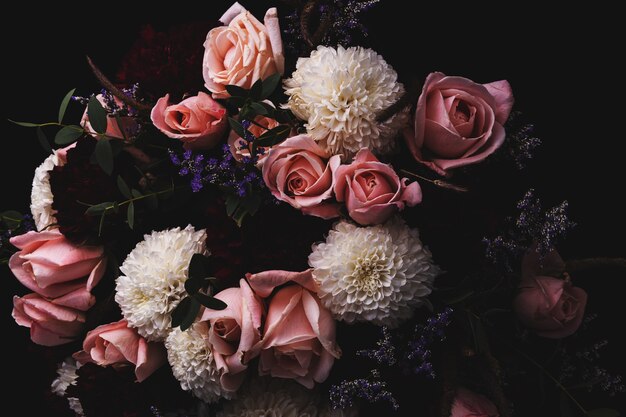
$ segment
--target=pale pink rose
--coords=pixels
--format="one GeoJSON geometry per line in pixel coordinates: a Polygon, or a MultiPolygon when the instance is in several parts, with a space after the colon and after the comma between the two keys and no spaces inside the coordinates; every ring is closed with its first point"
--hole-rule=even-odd
{"type": "Polygon", "coordinates": [[[522,281],[513,305],[518,318],[524,325],[541,337],[556,339],[564,338],[574,333],[581,324],[583,317],[587,300],[587,295],[585,291],[572,285],[568,275],[564,279],[552,277],[546,274],[561,275],[564,269],[564,263],[556,251],[550,252],[543,260],[533,247],[524,257],[522,268],[522,281]]]}
{"type": "Polygon", "coordinates": [[[458,388],[453,404],[450,417],[499,417],[499,413],[495,405],[485,397],[463,388],[458,388]]]}
{"type": "Polygon", "coordinates": [[[46,346],[55,346],[71,342],[79,336],[83,329],[86,317],[83,312],[72,308],[72,303],[66,303],[59,299],[52,301],[46,299],[35,293],[31,293],[22,297],[14,296],[13,301],[14,306],[12,315],[18,325],[30,328],[30,335],[31,339],[34,343],[46,346]]]}
{"type": "Polygon", "coordinates": [[[293,284],[281,288],[270,298],[267,316],[264,327],[263,338],[259,343],[262,349],[260,354],[259,371],[260,375],[270,375],[274,377],[293,379],[308,388],[312,388],[316,382],[320,383],[326,380],[336,358],[340,358],[341,352],[335,341],[335,323],[330,312],[322,306],[316,294],[317,286],[312,277],[311,269],[303,272],[267,271],[247,276],[250,285],[260,297],[268,297],[276,287],[289,283],[293,284]]]}
{"type": "Polygon", "coordinates": [[[265,25],[260,22],[237,2],[219,19],[226,25],[212,29],[208,34],[204,44],[205,50],[203,62],[203,74],[206,88],[213,93],[214,98],[225,98],[229,96],[225,88],[226,85],[236,85],[249,90],[258,79],[263,80],[275,73],[284,74],[284,59],[281,35],[276,8],[270,8],[266,13],[264,20],[265,25]]]}
{"type": "Polygon", "coordinates": [[[244,380],[249,361],[258,356],[260,349],[259,342],[261,338],[261,328],[263,313],[263,306],[246,281],[241,279],[239,288],[227,288],[214,296],[227,304],[227,308],[223,310],[215,310],[205,309],[201,320],[210,322],[210,327],[207,341],[212,347],[213,356],[217,367],[221,374],[220,382],[224,390],[235,392],[240,387],[244,380]]]}
{"type": "MultiPolygon", "coordinates": [[[[136,135],[139,127],[137,121],[134,117],[126,116],[120,116],[119,119],[111,115],[107,115],[107,128],[105,134],[107,137],[117,139],[130,139],[136,135]]],[[[98,138],[98,134],[93,128],[89,120],[86,108],[83,114],[80,124],[90,135],[98,138]]],[[[104,99],[103,94],[98,94],[96,97],[100,103],[107,111],[111,110],[104,99]]],[[[114,101],[118,108],[124,108],[124,103],[115,96],[114,101]]]]}
{"type": "Polygon", "coordinates": [[[73,354],[74,359],[83,364],[91,362],[103,367],[111,366],[115,369],[131,365],[135,365],[135,373],[138,383],[143,381],[165,363],[166,356],[163,344],[148,342],[137,333],[136,329],[130,328],[126,320],[116,322],[99,326],[87,333],[83,343],[83,350],[73,354]]]}
{"type": "Polygon", "coordinates": [[[465,78],[449,76],[436,72],[429,75],[426,80],[416,108],[414,130],[406,129],[404,133],[406,142],[415,159],[442,175],[446,174],[449,169],[480,162],[495,151],[503,142],[505,138],[504,124],[508,118],[514,102],[511,88],[508,82],[504,80],[482,85],[465,78]]]}
{"type": "Polygon", "coordinates": [[[412,207],[421,202],[422,196],[421,189],[417,181],[406,186],[407,179],[400,179],[394,170],[390,165],[379,162],[369,149],[363,148],[357,154],[351,164],[339,166],[335,171],[334,193],[338,202],[345,202],[350,217],[359,224],[363,225],[382,224],[398,211],[404,209],[405,205],[412,207]]]}
{"type": "Polygon", "coordinates": [[[200,91],[197,96],[188,97],[178,104],[169,104],[169,94],[159,99],[151,112],[151,119],[155,127],[169,137],[181,140],[185,149],[198,150],[205,150],[213,148],[224,136],[228,125],[226,109],[207,94],[200,91]]]}
{"type": "Polygon", "coordinates": [[[299,135],[287,139],[272,149],[263,165],[262,172],[264,181],[271,193],[278,199],[286,202],[295,208],[300,209],[303,213],[328,219],[339,216],[338,205],[328,201],[333,195],[333,173],[340,164],[340,155],[331,156],[325,151],[311,138],[305,135],[299,135]]]}
{"type": "Polygon", "coordinates": [[[86,311],[95,303],[95,298],[90,292],[103,276],[106,266],[106,261],[102,247],[88,246],[78,246],[68,241],[57,228],[52,230],[37,232],[31,231],[21,235],[11,238],[10,242],[20,250],[11,256],[9,263],[9,267],[18,280],[29,289],[57,304],[62,304],[79,310],[86,311]]]}

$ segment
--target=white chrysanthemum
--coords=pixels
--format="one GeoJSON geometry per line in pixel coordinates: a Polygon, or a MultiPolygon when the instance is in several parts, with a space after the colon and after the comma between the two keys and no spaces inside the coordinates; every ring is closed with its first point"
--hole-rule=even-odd
{"type": "Polygon", "coordinates": [[[30,208],[37,231],[41,231],[52,224],[58,223],[55,217],[56,211],[52,209],[53,197],[49,180],[50,178],[50,172],[54,167],[64,165],[65,161],[64,157],[60,156],[58,151],[54,151],[54,153],[48,156],[40,166],[36,168],[32,183],[30,208]]]}
{"type": "Polygon", "coordinates": [[[374,151],[383,152],[389,151],[393,146],[393,140],[398,131],[407,121],[407,112],[400,112],[384,122],[377,122],[376,117],[385,109],[399,100],[405,89],[397,80],[397,73],[375,51],[361,47],[337,48],[319,46],[308,58],[299,58],[292,78],[285,80],[284,84],[289,100],[286,106],[300,119],[307,121],[306,126],[309,135],[331,154],[342,154],[346,160],[363,148],[368,148],[374,151]]]}
{"type": "Polygon", "coordinates": [[[321,397],[317,392],[306,389],[300,385],[288,380],[273,378],[256,378],[245,384],[237,399],[226,403],[221,411],[217,413],[217,417],[256,417],[260,416],[283,417],[346,417],[353,414],[337,410],[332,410],[327,403],[321,401],[321,397]]]}
{"type": "Polygon", "coordinates": [[[172,369],[174,377],[179,381],[183,390],[191,391],[193,395],[208,403],[216,402],[221,397],[229,399],[232,394],[223,390],[220,384],[220,376],[211,349],[206,341],[208,334],[208,328],[206,322],[199,322],[183,332],[178,327],[172,330],[165,341],[168,359],[172,369]]]}
{"type": "Polygon", "coordinates": [[[84,417],[85,416],[84,411],[81,404],[79,399],[74,397],[67,397],[69,408],[74,412],[76,416],[80,417],[84,417]]]}
{"type": "Polygon", "coordinates": [[[309,265],[314,268],[313,275],[320,287],[319,296],[322,302],[334,315],[337,319],[351,323],[357,321],[366,321],[385,326],[396,326],[401,320],[411,316],[414,308],[425,302],[425,297],[431,293],[431,284],[441,270],[432,262],[431,253],[422,244],[417,230],[410,228],[397,216],[383,225],[360,227],[346,221],[338,222],[330,232],[325,242],[313,246],[313,251],[309,257],[309,265]]]}
{"type": "Polygon", "coordinates": [[[184,229],[176,228],[145,235],[144,240],[135,247],[127,257],[120,268],[122,275],[117,278],[115,300],[120,306],[123,314],[130,326],[137,328],[139,334],[150,341],[160,341],[166,338],[171,326],[171,312],[185,295],[184,283],[188,276],[188,267],[192,256],[196,253],[208,254],[206,247],[206,230],[197,231],[190,225],[184,229]]]}
{"type": "Polygon", "coordinates": [[[76,385],[78,377],[76,372],[82,365],[71,357],[69,357],[59,364],[57,371],[58,377],[51,383],[51,391],[55,394],[61,397],[65,395],[67,388],[71,385],[76,385]]]}

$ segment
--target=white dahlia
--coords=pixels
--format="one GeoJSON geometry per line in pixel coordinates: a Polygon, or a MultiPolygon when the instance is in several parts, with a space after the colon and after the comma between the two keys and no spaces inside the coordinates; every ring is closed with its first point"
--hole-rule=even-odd
{"type": "Polygon", "coordinates": [[[309,257],[309,264],[313,269],[313,276],[321,288],[318,294],[322,302],[334,315],[337,319],[350,323],[357,321],[367,321],[375,324],[394,327],[402,320],[411,316],[414,308],[424,303],[426,296],[430,294],[433,280],[441,271],[433,262],[430,252],[422,244],[417,230],[410,228],[397,216],[381,226],[359,227],[346,221],[338,222],[330,232],[325,242],[313,246],[313,251],[309,257]]]}
{"type": "Polygon", "coordinates": [[[160,341],[165,339],[171,326],[171,312],[185,295],[184,283],[188,276],[188,267],[192,256],[196,253],[208,254],[206,247],[206,230],[197,231],[189,224],[185,229],[176,228],[145,235],[144,240],[135,247],[127,257],[120,268],[121,274],[117,279],[115,300],[120,306],[124,317],[132,327],[137,328],[139,334],[150,341],[160,341]]]}
{"type": "Polygon", "coordinates": [[[81,365],[81,364],[71,357],[67,357],[61,364],[60,362],[57,372],[58,377],[51,383],[51,391],[58,396],[65,396],[67,388],[71,385],[76,385],[78,377],[77,372],[81,365]]]}
{"type": "Polygon", "coordinates": [[[206,322],[199,322],[183,332],[178,328],[172,330],[165,340],[168,359],[172,369],[174,377],[179,381],[182,389],[187,391],[191,391],[193,395],[202,400],[209,403],[215,402],[222,397],[229,399],[232,394],[223,390],[220,384],[220,375],[214,360],[212,351],[206,340],[208,336],[208,327],[206,322]]]}
{"type": "Polygon", "coordinates": [[[388,152],[393,146],[393,139],[408,119],[406,112],[400,112],[384,122],[377,122],[376,117],[385,109],[399,100],[404,91],[403,85],[397,82],[397,73],[375,51],[361,47],[337,48],[319,46],[308,58],[299,58],[293,76],[284,82],[286,93],[289,97],[287,106],[297,117],[307,122],[305,126],[309,135],[331,154],[343,154],[344,160],[351,157],[362,148],[367,148],[376,152],[388,152]]]}
{"type": "Polygon", "coordinates": [[[63,166],[66,161],[65,150],[55,152],[47,157],[41,165],[36,169],[32,183],[30,208],[37,231],[41,231],[53,224],[58,223],[55,217],[56,211],[52,209],[53,197],[50,184],[50,172],[57,166],[63,166]]]}

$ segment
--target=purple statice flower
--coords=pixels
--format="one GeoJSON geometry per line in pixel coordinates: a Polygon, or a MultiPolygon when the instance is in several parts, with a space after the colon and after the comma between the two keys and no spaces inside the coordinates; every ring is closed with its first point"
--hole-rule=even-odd
{"type": "Polygon", "coordinates": [[[343,380],[340,384],[332,386],[329,391],[329,397],[331,405],[334,409],[346,409],[352,407],[357,398],[362,399],[370,403],[374,403],[382,401],[388,402],[391,407],[395,410],[399,409],[399,404],[391,392],[386,389],[387,384],[380,380],[380,373],[376,370],[372,370],[369,378],[361,378],[353,380],[343,380]]]}
{"type": "Polygon", "coordinates": [[[384,364],[388,366],[393,366],[396,362],[396,349],[393,342],[390,330],[386,327],[382,327],[382,338],[377,341],[377,349],[370,349],[357,351],[357,356],[367,357],[374,360],[380,364],[384,364]]]}
{"type": "Polygon", "coordinates": [[[448,307],[444,310],[427,319],[425,325],[416,325],[413,337],[409,342],[405,357],[414,373],[418,375],[423,374],[428,376],[433,380],[435,377],[434,367],[430,361],[431,357],[431,347],[434,342],[446,340],[445,330],[451,321],[452,309],[448,307]]]}

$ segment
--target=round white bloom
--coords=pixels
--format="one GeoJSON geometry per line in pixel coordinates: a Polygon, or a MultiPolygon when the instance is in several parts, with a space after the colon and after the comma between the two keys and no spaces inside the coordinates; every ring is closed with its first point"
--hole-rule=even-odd
{"type": "Polygon", "coordinates": [[[393,140],[400,129],[406,124],[408,117],[406,112],[400,112],[384,122],[377,122],[376,117],[385,109],[400,99],[404,92],[404,88],[397,80],[397,73],[375,51],[361,47],[337,48],[319,46],[308,58],[299,58],[293,76],[284,82],[286,93],[290,97],[286,106],[299,118],[308,122],[305,125],[309,135],[331,154],[342,154],[347,160],[362,148],[380,152],[388,152],[393,146],[393,140]]]}
{"type": "Polygon", "coordinates": [[[172,330],[165,341],[165,345],[167,349],[168,360],[172,368],[174,377],[179,381],[183,390],[191,391],[193,395],[208,403],[216,402],[221,397],[229,399],[232,394],[223,390],[220,384],[220,375],[214,360],[211,348],[206,341],[208,337],[208,328],[206,322],[199,322],[183,332],[178,328],[172,330]]]}
{"type": "Polygon", "coordinates": [[[71,357],[69,357],[59,364],[57,371],[58,377],[51,383],[51,391],[55,394],[61,397],[65,395],[67,388],[71,385],[76,385],[78,377],[76,372],[82,365],[71,357]]]}
{"type": "Polygon", "coordinates": [[[64,154],[54,150],[54,153],[48,156],[40,166],[36,168],[32,183],[30,208],[37,231],[41,231],[53,224],[58,223],[55,217],[56,211],[52,209],[53,197],[49,180],[51,171],[57,166],[63,166],[66,162],[64,154]]]}
{"type": "Polygon", "coordinates": [[[394,327],[402,320],[411,316],[414,308],[425,302],[425,297],[431,293],[431,284],[441,270],[432,262],[431,253],[422,244],[417,230],[410,228],[397,216],[383,225],[360,227],[346,221],[338,222],[330,232],[325,242],[313,246],[313,251],[309,257],[309,265],[314,268],[313,275],[320,287],[318,294],[322,302],[334,315],[337,319],[351,323],[357,321],[367,321],[375,324],[394,327]]]}
{"type": "Polygon", "coordinates": [[[192,256],[196,253],[208,254],[206,247],[206,230],[197,231],[189,224],[185,229],[176,228],[145,235],[144,240],[135,247],[127,257],[120,268],[122,275],[117,278],[115,300],[120,306],[124,317],[132,327],[137,328],[139,334],[150,341],[160,341],[166,338],[171,326],[171,312],[185,295],[184,283],[188,276],[188,267],[192,256]]]}
{"type": "Polygon", "coordinates": [[[354,415],[340,410],[332,410],[327,403],[322,402],[319,394],[315,391],[306,389],[300,385],[288,380],[273,378],[256,378],[243,386],[238,399],[226,403],[221,411],[217,413],[217,417],[257,417],[261,416],[282,417],[345,417],[354,415]]]}

